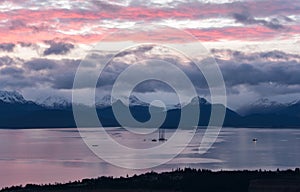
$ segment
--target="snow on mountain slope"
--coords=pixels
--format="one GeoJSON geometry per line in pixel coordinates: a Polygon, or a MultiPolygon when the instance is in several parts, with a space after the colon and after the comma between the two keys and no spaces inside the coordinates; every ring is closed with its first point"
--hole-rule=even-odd
{"type": "Polygon", "coordinates": [[[41,98],[36,101],[36,103],[47,108],[57,109],[61,109],[69,107],[73,104],[70,103],[72,102],[67,99],[63,97],[59,96],[50,96],[46,98],[41,98]]]}
{"type": "Polygon", "coordinates": [[[108,107],[112,105],[111,99],[111,95],[107,95],[103,96],[103,97],[99,99],[100,98],[96,98],[96,107],[99,108],[103,108],[108,107]]]}
{"type": "Polygon", "coordinates": [[[129,104],[132,106],[149,106],[149,103],[142,101],[140,99],[133,95],[132,94],[129,98],[129,104]]]}
{"type": "Polygon", "coordinates": [[[25,103],[27,102],[21,94],[15,91],[1,91],[0,89],[0,101],[2,101],[6,103],[25,103]]]}
{"type": "Polygon", "coordinates": [[[249,105],[243,107],[238,110],[239,113],[244,115],[253,114],[259,114],[274,113],[281,110],[286,107],[290,105],[290,103],[282,103],[266,98],[261,98],[254,102],[249,104],[249,105]]]}
{"type": "MultiPolygon", "coordinates": [[[[111,102],[111,95],[107,95],[101,98],[96,101],[96,105],[99,109],[100,108],[108,107],[112,105],[112,103],[116,102],[116,99],[113,98],[111,102]]],[[[149,103],[144,102],[139,99],[135,96],[134,97],[133,95],[129,97],[129,104],[132,106],[149,106],[149,103]]],[[[128,99],[127,99],[123,97],[121,100],[123,103],[128,105],[128,99]]]]}

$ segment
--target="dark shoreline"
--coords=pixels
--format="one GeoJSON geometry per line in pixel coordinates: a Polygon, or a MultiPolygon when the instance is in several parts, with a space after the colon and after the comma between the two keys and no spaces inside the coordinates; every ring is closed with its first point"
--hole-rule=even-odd
{"type": "Polygon", "coordinates": [[[185,169],[180,169],[170,172],[165,172],[161,173],[151,172],[139,175],[135,175],[131,177],[120,177],[116,178],[110,177],[101,177],[93,179],[84,179],[80,181],[75,181],[63,184],[59,183],[42,185],[28,184],[25,186],[15,186],[3,188],[0,192],[29,192],[33,191],[50,192],[58,191],[75,192],[83,192],[90,191],[94,192],[99,191],[109,191],[122,192],[137,191],[141,192],[148,191],[184,191],[225,192],[258,192],[262,191],[267,192],[271,191],[276,192],[287,191],[292,192],[300,191],[300,169],[290,170],[264,171],[260,170],[250,171],[246,170],[234,171],[220,171],[200,170],[187,168],[185,169]]]}
{"type": "MultiPolygon", "coordinates": [[[[37,130],[42,129],[40,130],[47,129],[79,129],[76,127],[11,127],[13,128],[8,127],[4,128],[5,127],[0,127],[0,130],[37,130]]],[[[285,130],[289,130],[287,129],[296,130],[300,130],[300,128],[299,126],[293,127],[251,127],[243,126],[245,127],[239,126],[235,127],[231,126],[224,126],[220,129],[224,128],[233,129],[268,129],[285,130]]],[[[117,126],[114,126],[110,127],[102,127],[105,128],[122,128],[124,127],[117,126]]],[[[196,129],[207,129],[207,127],[200,126],[196,129]]],[[[175,128],[162,128],[167,130],[169,130],[167,129],[173,130],[177,129],[175,128]]],[[[87,128],[98,128],[96,127],[84,127],[87,128]]]]}

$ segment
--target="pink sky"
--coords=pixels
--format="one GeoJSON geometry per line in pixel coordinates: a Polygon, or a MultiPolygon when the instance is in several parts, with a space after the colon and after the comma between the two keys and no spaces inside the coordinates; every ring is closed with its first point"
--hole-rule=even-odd
{"type": "MultiPolygon", "coordinates": [[[[155,23],[161,23],[172,26],[179,22],[181,23],[180,29],[187,30],[202,41],[237,40],[255,40],[259,41],[261,40],[281,38],[287,35],[291,38],[298,38],[300,32],[299,27],[299,3],[293,0],[283,1],[273,1],[269,0],[261,1],[234,1],[230,3],[203,3],[200,1],[194,1],[190,3],[185,1],[167,1],[158,5],[153,1],[149,1],[147,6],[140,1],[101,1],[97,0],[93,1],[62,1],[59,3],[52,0],[40,2],[34,1],[13,1],[2,1],[0,4],[0,42],[5,43],[9,43],[26,42],[35,43],[56,38],[63,39],[70,39],[79,43],[89,43],[99,41],[107,31],[114,29],[118,29],[120,24],[126,28],[126,23],[130,22],[135,23],[140,22],[155,23]],[[234,17],[234,14],[244,14],[247,20],[238,19],[234,17]],[[267,24],[281,25],[285,27],[276,30],[267,24]],[[192,21],[198,22],[199,26],[193,26],[188,24],[192,21]]],[[[136,40],[132,36],[131,40],[136,40]]]]}

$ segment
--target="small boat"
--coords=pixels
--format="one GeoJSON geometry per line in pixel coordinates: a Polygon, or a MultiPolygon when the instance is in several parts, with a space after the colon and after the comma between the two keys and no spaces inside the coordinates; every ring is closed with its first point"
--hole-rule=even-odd
{"type": "Polygon", "coordinates": [[[253,138],[252,140],[253,142],[257,142],[259,140],[257,138],[253,138]]]}
{"type": "Polygon", "coordinates": [[[167,140],[165,137],[165,129],[159,129],[159,139],[158,140],[162,142],[167,140]]]}

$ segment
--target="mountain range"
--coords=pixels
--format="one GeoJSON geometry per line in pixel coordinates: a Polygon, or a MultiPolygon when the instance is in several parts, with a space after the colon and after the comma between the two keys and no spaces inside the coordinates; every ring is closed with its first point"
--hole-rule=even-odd
{"type": "MultiPolygon", "coordinates": [[[[167,107],[166,118],[160,127],[171,128],[175,128],[178,126],[182,110],[191,109],[199,105],[200,113],[198,126],[207,126],[211,113],[212,107],[226,111],[223,127],[262,127],[285,128],[295,128],[300,127],[300,102],[294,102],[286,104],[279,103],[266,99],[262,99],[244,108],[238,113],[220,104],[212,104],[203,98],[197,97],[192,99],[189,103],[184,106],[176,105],[167,107]]],[[[19,93],[15,91],[0,91],[0,128],[45,128],[76,127],[73,115],[71,101],[63,97],[53,96],[35,101],[28,101],[19,93]]],[[[120,126],[119,121],[114,117],[113,106],[121,109],[129,107],[131,114],[137,121],[144,122],[150,119],[149,108],[150,104],[140,100],[136,96],[131,96],[128,103],[124,103],[120,100],[113,99],[109,96],[104,96],[95,103],[97,113],[100,121],[103,126],[108,127],[120,126]]],[[[151,110],[159,117],[166,109],[158,106],[152,106],[151,110]]],[[[87,126],[98,126],[91,124],[87,123],[87,126]]],[[[125,126],[131,126],[130,124],[125,126]]]]}

